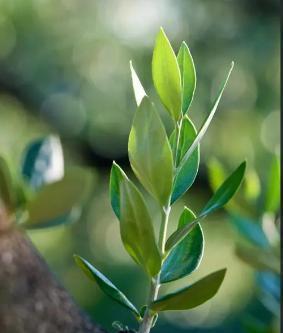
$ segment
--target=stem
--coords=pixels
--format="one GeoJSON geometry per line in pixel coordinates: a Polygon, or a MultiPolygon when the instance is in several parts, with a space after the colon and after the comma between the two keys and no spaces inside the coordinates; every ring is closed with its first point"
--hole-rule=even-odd
{"type": "MultiPolygon", "coordinates": [[[[166,207],[162,207],[162,218],[160,228],[159,239],[159,243],[158,243],[161,253],[162,257],[164,256],[166,239],[167,229],[168,222],[171,208],[170,204],[171,198],[170,198],[167,206],[166,207]]],[[[151,329],[153,320],[155,314],[148,308],[147,308],[139,329],[138,333],[149,333],[151,329]]],[[[157,299],[158,293],[160,286],[160,271],[155,278],[153,278],[151,282],[151,286],[149,296],[148,305],[150,305],[153,301],[157,299]]]]}
{"type": "MultiPolygon", "coordinates": [[[[162,216],[159,235],[159,240],[158,245],[161,253],[162,259],[162,263],[165,258],[165,247],[167,231],[168,222],[171,209],[171,204],[170,206],[171,199],[171,195],[166,206],[161,207],[162,216]]],[[[142,321],[140,325],[138,333],[149,333],[151,329],[155,313],[153,313],[148,307],[142,321]]],[[[150,305],[153,301],[157,299],[160,286],[160,271],[156,277],[152,279],[150,291],[149,296],[148,305],[150,305]]],[[[178,148],[180,139],[180,135],[183,117],[181,117],[180,121],[176,122],[175,131],[176,129],[176,138],[173,149],[174,161],[175,169],[177,166],[178,152],[178,148]]]]}

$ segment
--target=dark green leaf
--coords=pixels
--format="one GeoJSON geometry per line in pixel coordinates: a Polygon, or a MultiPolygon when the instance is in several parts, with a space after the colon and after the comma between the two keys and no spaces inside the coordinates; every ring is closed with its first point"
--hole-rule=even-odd
{"type": "Polygon", "coordinates": [[[136,112],[133,122],[133,125],[130,133],[128,146],[130,163],[133,170],[137,177],[146,189],[163,205],[167,204],[171,192],[173,179],[173,160],[171,148],[163,125],[158,114],[149,99],[145,96],[136,112]]]}
{"type": "MultiPolygon", "coordinates": [[[[202,230],[200,225],[198,223],[193,229],[170,253],[166,259],[162,266],[161,273],[160,282],[164,283],[176,280],[190,274],[195,270],[196,270],[200,263],[202,258],[204,247],[204,242],[202,230]]],[[[193,221],[196,217],[192,211],[185,207],[185,208],[179,219],[179,228],[193,221]]]]}
{"type": "Polygon", "coordinates": [[[72,170],[68,170],[63,179],[45,186],[37,192],[34,198],[27,204],[28,218],[22,225],[26,228],[30,229],[34,229],[57,225],[67,222],[70,222],[79,217],[82,205],[90,193],[92,185],[93,179],[91,172],[79,168],[75,168],[72,170]]]}
{"type": "Polygon", "coordinates": [[[205,216],[224,206],[227,202],[231,199],[238,189],[243,179],[246,167],[246,163],[245,161],[240,164],[240,165],[223,183],[208,202],[202,211],[200,215],[201,216],[205,216]]]}
{"type": "Polygon", "coordinates": [[[182,98],[181,77],[177,59],[168,39],[164,32],[162,27],[157,37],[155,47],[153,52],[152,67],[152,73],[154,85],[161,100],[164,105],[169,112],[169,113],[176,121],[180,118],[182,105],[182,98]]]}
{"type": "Polygon", "coordinates": [[[270,169],[267,181],[267,186],[265,202],[265,210],[269,212],[273,212],[275,213],[279,210],[280,202],[280,162],[278,157],[274,156],[272,160],[270,169]]]}
{"type": "Polygon", "coordinates": [[[184,310],[194,308],[202,304],[214,296],[217,292],[219,288],[223,281],[227,269],[222,269],[203,278],[190,286],[165,296],[153,302],[150,309],[156,312],[172,310],[184,310]]]}
{"type": "Polygon", "coordinates": [[[22,166],[22,173],[24,177],[34,189],[39,189],[42,185],[54,182],[60,180],[64,175],[64,164],[62,148],[59,138],[56,136],[51,135],[47,137],[36,141],[29,145],[26,150],[24,154],[22,166]]]}
{"type": "Polygon", "coordinates": [[[159,272],[161,265],[161,257],[155,241],[154,231],[150,215],[143,198],[141,194],[134,184],[130,181],[120,167],[114,162],[111,171],[110,191],[112,207],[120,222],[120,231],[122,240],[126,250],[135,261],[144,268],[147,273],[151,276],[155,276],[159,272]]]}
{"type": "Polygon", "coordinates": [[[147,95],[140,81],[136,72],[133,67],[131,60],[130,62],[130,66],[132,82],[135,98],[137,106],[139,106],[143,98],[147,95]]]}
{"type": "Polygon", "coordinates": [[[1,201],[9,213],[10,212],[12,212],[15,207],[14,208],[15,200],[15,199],[13,191],[13,185],[12,178],[10,173],[9,168],[4,158],[0,156],[0,208],[1,206],[1,201]]]}
{"type": "Polygon", "coordinates": [[[182,111],[184,115],[187,112],[191,104],[195,90],[196,86],[196,75],[194,63],[189,49],[186,43],[183,41],[180,48],[177,56],[177,60],[179,65],[181,77],[182,91],[182,111]]]}
{"type": "MultiPolygon", "coordinates": [[[[188,158],[181,168],[177,170],[173,184],[173,191],[171,199],[171,205],[186,192],[190,188],[194,181],[196,177],[198,171],[200,158],[200,154],[199,145],[198,145],[197,149],[193,152],[189,159],[188,158]]],[[[176,165],[178,166],[180,162],[189,148],[193,142],[197,134],[194,126],[191,120],[186,116],[183,120],[180,130],[180,134],[178,146],[177,157],[176,165]]],[[[175,141],[176,139],[176,131],[174,131],[170,138],[170,142],[175,141]]]]}
{"type": "Polygon", "coordinates": [[[232,223],[240,234],[244,236],[247,240],[260,247],[265,248],[269,247],[269,242],[260,224],[257,222],[250,219],[233,214],[231,214],[231,221],[232,223]]]}
{"type": "Polygon", "coordinates": [[[104,293],[117,302],[132,312],[138,320],[140,318],[140,314],[136,308],[120,290],[105,276],[93,266],[89,262],[78,255],[73,255],[76,263],[90,279],[96,282],[104,293]]]}
{"type": "Polygon", "coordinates": [[[194,141],[184,156],[179,166],[179,169],[181,169],[193,152],[197,147],[202,138],[206,132],[213,117],[216,111],[221,98],[229,78],[233,68],[234,64],[233,61],[225,81],[222,86],[218,95],[208,116],[204,122],[194,141]]]}

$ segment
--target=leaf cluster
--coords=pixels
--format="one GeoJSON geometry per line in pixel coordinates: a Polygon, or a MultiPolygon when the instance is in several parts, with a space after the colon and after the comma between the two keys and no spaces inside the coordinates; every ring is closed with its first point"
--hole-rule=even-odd
{"type": "MultiPolygon", "coordinates": [[[[159,240],[157,241],[154,232],[154,221],[148,209],[142,193],[135,184],[126,174],[119,165],[114,162],[111,170],[110,181],[110,199],[113,210],[119,221],[121,238],[127,252],[144,271],[154,283],[163,284],[188,276],[197,269],[202,259],[204,247],[204,237],[200,223],[209,215],[225,205],[233,197],[240,185],[245,172],[246,162],[242,163],[227,177],[219,185],[215,193],[197,215],[192,209],[185,206],[180,216],[177,230],[167,238],[166,228],[170,211],[176,201],[182,197],[194,183],[200,163],[200,143],[206,132],[216,111],[222,95],[233,68],[233,62],[207,116],[199,130],[197,130],[190,116],[190,110],[196,87],[196,72],[192,56],[186,43],[183,41],[176,55],[162,27],[157,36],[152,59],[152,76],[154,85],[161,102],[171,118],[174,125],[173,131],[168,134],[154,105],[143,87],[130,61],[130,68],[137,108],[133,120],[128,143],[128,151],[131,168],[139,182],[160,208],[161,218],[159,240]]],[[[222,269],[208,275],[195,283],[173,293],[153,300],[140,312],[112,282],[87,261],[79,256],[75,256],[76,263],[81,267],[88,277],[96,281],[103,291],[114,300],[123,305],[132,312],[140,322],[145,312],[156,314],[162,311],[191,309],[205,302],[216,294],[224,278],[226,269],[222,269]]]]}

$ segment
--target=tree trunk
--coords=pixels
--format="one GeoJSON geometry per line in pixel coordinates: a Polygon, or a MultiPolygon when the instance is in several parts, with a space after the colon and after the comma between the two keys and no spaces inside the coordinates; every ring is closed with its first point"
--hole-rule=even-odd
{"type": "Polygon", "coordinates": [[[46,263],[23,232],[15,228],[0,228],[0,333],[106,333],[99,326],[91,322],[79,309],[65,289],[61,286],[54,276],[49,270],[46,263]]]}

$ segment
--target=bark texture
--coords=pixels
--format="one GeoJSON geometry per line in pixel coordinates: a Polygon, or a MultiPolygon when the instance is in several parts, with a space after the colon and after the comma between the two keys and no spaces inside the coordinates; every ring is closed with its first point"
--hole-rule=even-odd
{"type": "Polygon", "coordinates": [[[49,270],[47,265],[24,233],[14,228],[10,228],[0,231],[0,333],[7,333],[105,333],[105,331],[88,319],[86,315],[82,313],[68,293],[60,284],[49,270]]]}

